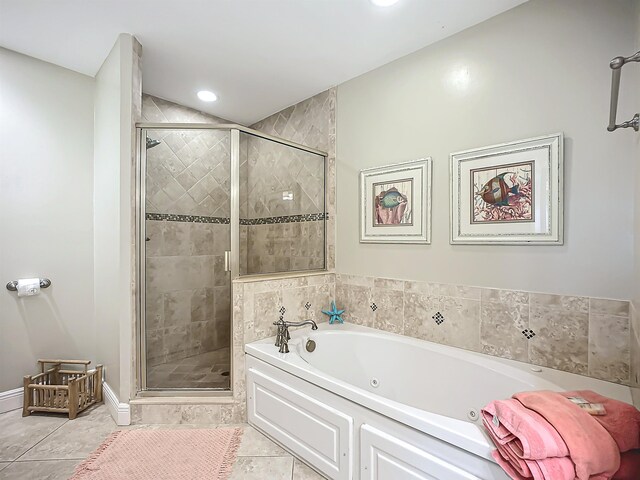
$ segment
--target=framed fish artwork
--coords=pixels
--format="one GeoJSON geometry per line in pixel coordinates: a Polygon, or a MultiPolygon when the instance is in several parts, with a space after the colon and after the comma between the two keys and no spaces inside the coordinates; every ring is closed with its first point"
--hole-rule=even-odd
{"type": "Polygon", "coordinates": [[[459,152],[450,155],[451,202],[450,206],[451,228],[451,243],[456,244],[563,245],[563,133],[551,135],[459,152]]]}
{"type": "Polygon", "coordinates": [[[362,170],[360,176],[361,213],[360,218],[360,242],[365,243],[411,243],[430,244],[431,229],[431,157],[418,160],[362,170]]]}

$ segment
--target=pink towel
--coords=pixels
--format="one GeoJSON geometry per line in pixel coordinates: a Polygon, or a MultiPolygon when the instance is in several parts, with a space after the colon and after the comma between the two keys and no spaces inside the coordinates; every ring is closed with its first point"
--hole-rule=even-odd
{"type": "Polygon", "coordinates": [[[519,393],[512,396],[526,407],[538,413],[543,417],[555,428],[566,444],[571,458],[575,466],[575,475],[577,480],[606,480],[611,479],[620,466],[620,452],[615,442],[604,427],[590,415],[558,393],[549,391],[519,393]]]}
{"type": "Polygon", "coordinates": [[[511,449],[516,456],[522,459],[536,460],[551,457],[564,457],[570,455],[566,445],[556,430],[538,413],[525,407],[518,401],[514,399],[491,401],[482,411],[483,419],[488,430],[497,441],[511,449]]]}
{"type": "Polygon", "coordinates": [[[492,456],[505,472],[514,480],[575,480],[575,471],[574,466],[569,457],[557,458],[552,458],[544,460],[530,460],[524,461],[529,465],[529,470],[523,475],[509,460],[502,456],[502,450],[498,449],[492,452],[492,456]]]}
{"type": "MultiPolygon", "coordinates": [[[[620,452],[626,452],[635,449],[640,449],[640,411],[632,405],[600,395],[592,391],[584,390],[585,391],[564,392],[560,395],[567,397],[581,397],[592,403],[603,403],[607,414],[592,417],[597,421],[606,429],[618,446],[620,452]]],[[[640,478],[640,472],[638,472],[638,478],[640,478]]]]}
{"type": "MultiPolygon", "coordinates": [[[[525,479],[544,480],[575,480],[575,470],[573,464],[568,456],[533,460],[523,459],[514,453],[514,449],[510,448],[509,443],[504,444],[493,435],[493,430],[494,424],[488,425],[485,417],[483,422],[488,432],[497,448],[492,454],[497,463],[515,480],[525,479]]],[[[552,428],[542,417],[541,422],[552,428]]]]}

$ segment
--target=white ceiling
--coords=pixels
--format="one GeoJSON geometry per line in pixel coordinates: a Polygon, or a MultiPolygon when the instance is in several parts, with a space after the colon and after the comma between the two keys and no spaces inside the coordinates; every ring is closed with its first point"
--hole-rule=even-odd
{"type": "Polygon", "coordinates": [[[119,33],[127,32],[135,35],[143,45],[143,88],[145,92],[243,124],[250,124],[295,103],[487,19],[524,2],[520,0],[402,0],[391,8],[376,7],[366,0],[0,0],[0,45],[7,48],[92,76],[97,72],[119,33]],[[200,101],[195,94],[200,89],[209,89],[219,95],[219,101],[208,104],[200,101]]]}

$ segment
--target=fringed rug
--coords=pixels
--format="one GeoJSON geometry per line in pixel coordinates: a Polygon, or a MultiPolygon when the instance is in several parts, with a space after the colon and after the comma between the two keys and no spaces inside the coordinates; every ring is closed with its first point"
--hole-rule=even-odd
{"type": "Polygon", "coordinates": [[[226,480],[230,474],[237,455],[242,433],[241,428],[219,428],[221,429],[123,430],[114,432],[83,462],[78,466],[70,480],[158,480],[162,479],[181,480],[226,480]]]}

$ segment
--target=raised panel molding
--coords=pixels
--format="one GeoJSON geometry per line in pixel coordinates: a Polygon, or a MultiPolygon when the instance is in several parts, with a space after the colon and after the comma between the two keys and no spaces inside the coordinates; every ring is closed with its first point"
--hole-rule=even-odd
{"type": "Polygon", "coordinates": [[[454,480],[481,480],[480,478],[462,470],[451,464],[423,450],[396,437],[369,425],[364,424],[360,430],[361,452],[361,480],[437,480],[441,479],[454,480]]]}
{"type": "Polygon", "coordinates": [[[249,368],[247,373],[248,379],[248,412],[249,422],[272,437],[277,441],[320,471],[334,479],[351,479],[351,453],[353,449],[353,435],[354,423],[351,417],[307,395],[292,389],[285,384],[262,372],[249,368]]]}

